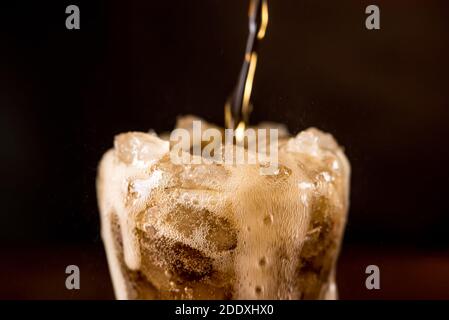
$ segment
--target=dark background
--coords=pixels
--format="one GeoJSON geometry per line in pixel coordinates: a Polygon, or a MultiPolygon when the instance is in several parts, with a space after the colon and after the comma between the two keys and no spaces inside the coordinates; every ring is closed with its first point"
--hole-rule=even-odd
{"type": "MultiPolygon", "coordinates": [[[[234,86],[242,62],[247,33],[247,1],[231,0],[152,1],[24,1],[0,4],[0,142],[1,164],[0,299],[113,298],[107,266],[99,233],[99,220],[95,191],[96,168],[101,155],[112,146],[113,135],[125,131],[154,129],[159,132],[172,129],[177,115],[192,113],[223,125],[223,104],[234,86]],[[81,291],[65,290],[65,266],[75,264],[81,268],[81,291]],[[81,12],[81,30],[67,30],[65,9],[68,4],[77,4],[81,12]]],[[[342,299],[383,299],[449,298],[449,207],[448,203],[449,165],[449,80],[449,4],[445,1],[375,1],[286,0],[269,2],[270,18],[266,37],[261,45],[252,99],[255,108],[251,118],[253,123],[265,120],[286,123],[293,134],[312,125],[332,133],[344,147],[352,165],[351,207],[338,273],[339,286],[342,299]],[[375,3],[381,8],[381,30],[371,32],[365,28],[365,7],[375,3]],[[365,267],[377,263],[381,272],[381,290],[369,291],[364,287],[365,267]]]]}

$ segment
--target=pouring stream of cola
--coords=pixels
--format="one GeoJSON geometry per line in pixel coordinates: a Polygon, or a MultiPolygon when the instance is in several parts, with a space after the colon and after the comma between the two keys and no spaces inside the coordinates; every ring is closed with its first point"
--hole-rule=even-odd
{"type": "Polygon", "coordinates": [[[235,137],[243,136],[244,129],[248,126],[249,116],[251,111],[250,100],[257,60],[257,52],[259,41],[264,38],[268,22],[268,11],[267,0],[251,0],[249,10],[249,33],[247,41],[244,62],[240,72],[237,84],[234,90],[225,105],[225,124],[226,128],[235,130],[235,137]]]}

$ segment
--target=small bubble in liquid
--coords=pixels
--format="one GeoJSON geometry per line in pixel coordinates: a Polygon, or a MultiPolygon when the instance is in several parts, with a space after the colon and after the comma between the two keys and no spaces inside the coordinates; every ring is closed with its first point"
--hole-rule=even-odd
{"type": "Polygon", "coordinates": [[[265,216],[263,220],[264,224],[266,225],[270,225],[273,221],[273,216],[270,214],[269,214],[265,216]]]}
{"type": "Polygon", "coordinates": [[[259,266],[260,266],[262,267],[266,265],[266,261],[267,262],[265,257],[262,257],[259,261],[259,266]]]}
{"type": "Polygon", "coordinates": [[[193,291],[194,290],[190,287],[186,286],[184,289],[184,292],[188,295],[192,295],[193,291]]]}
{"type": "Polygon", "coordinates": [[[173,275],[172,271],[168,270],[164,270],[166,271],[164,273],[167,278],[171,278],[173,275]]]}
{"type": "Polygon", "coordinates": [[[263,288],[260,286],[256,286],[255,288],[255,292],[258,296],[259,295],[263,292],[263,288]]]}

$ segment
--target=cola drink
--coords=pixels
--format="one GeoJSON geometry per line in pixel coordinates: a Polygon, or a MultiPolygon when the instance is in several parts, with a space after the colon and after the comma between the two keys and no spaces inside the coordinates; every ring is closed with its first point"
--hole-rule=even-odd
{"type": "MultiPolygon", "coordinates": [[[[169,155],[170,143],[153,133],[131,132],[115,136],[114,148],[106,152],[101,161],[97,181],[97,190],[101,219],[101,230],[115,292],[117,299],[335,299],[337,295],[335,283],[335,266],[345,225],[348,206],[350,166],[343,152],[331,135],[312,128],[290,137],[284,131],[279,134],[277,171],[270,175],[260,174],[261,161],[255,164],[232,164],[216,161],[187,164],[174,163],[169,155]]],[[[183,127],[191,127],[191,119],[181,119],[178,123],[183,127]]]]}

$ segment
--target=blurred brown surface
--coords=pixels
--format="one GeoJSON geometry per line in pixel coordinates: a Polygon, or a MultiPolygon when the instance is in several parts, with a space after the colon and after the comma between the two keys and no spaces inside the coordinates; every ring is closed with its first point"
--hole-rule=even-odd
{"type": "MultiPolygon", "coordinates": [[[[6,250],[3,255],[4,259],[0,265],[0,299],[114,299],[104,251],[100,245],[96,247],[38,248],[32,250],[26,249],[6,250]],[[81,290],[66,290],[65,285],[65,267],[70,264],[79,265],[81,276],[81,290]]],[[[338,270],[338,286],[341,299],[449,299],[449,251],[437,252],[421,251],[397,248],[388,250],[369,247],[351,247],[345,247],[340,258],[338,270]],[[381,275],[381,290],[366,290],[365,285],[365,267],[372,264],[379,266],[381,275]]]]}

